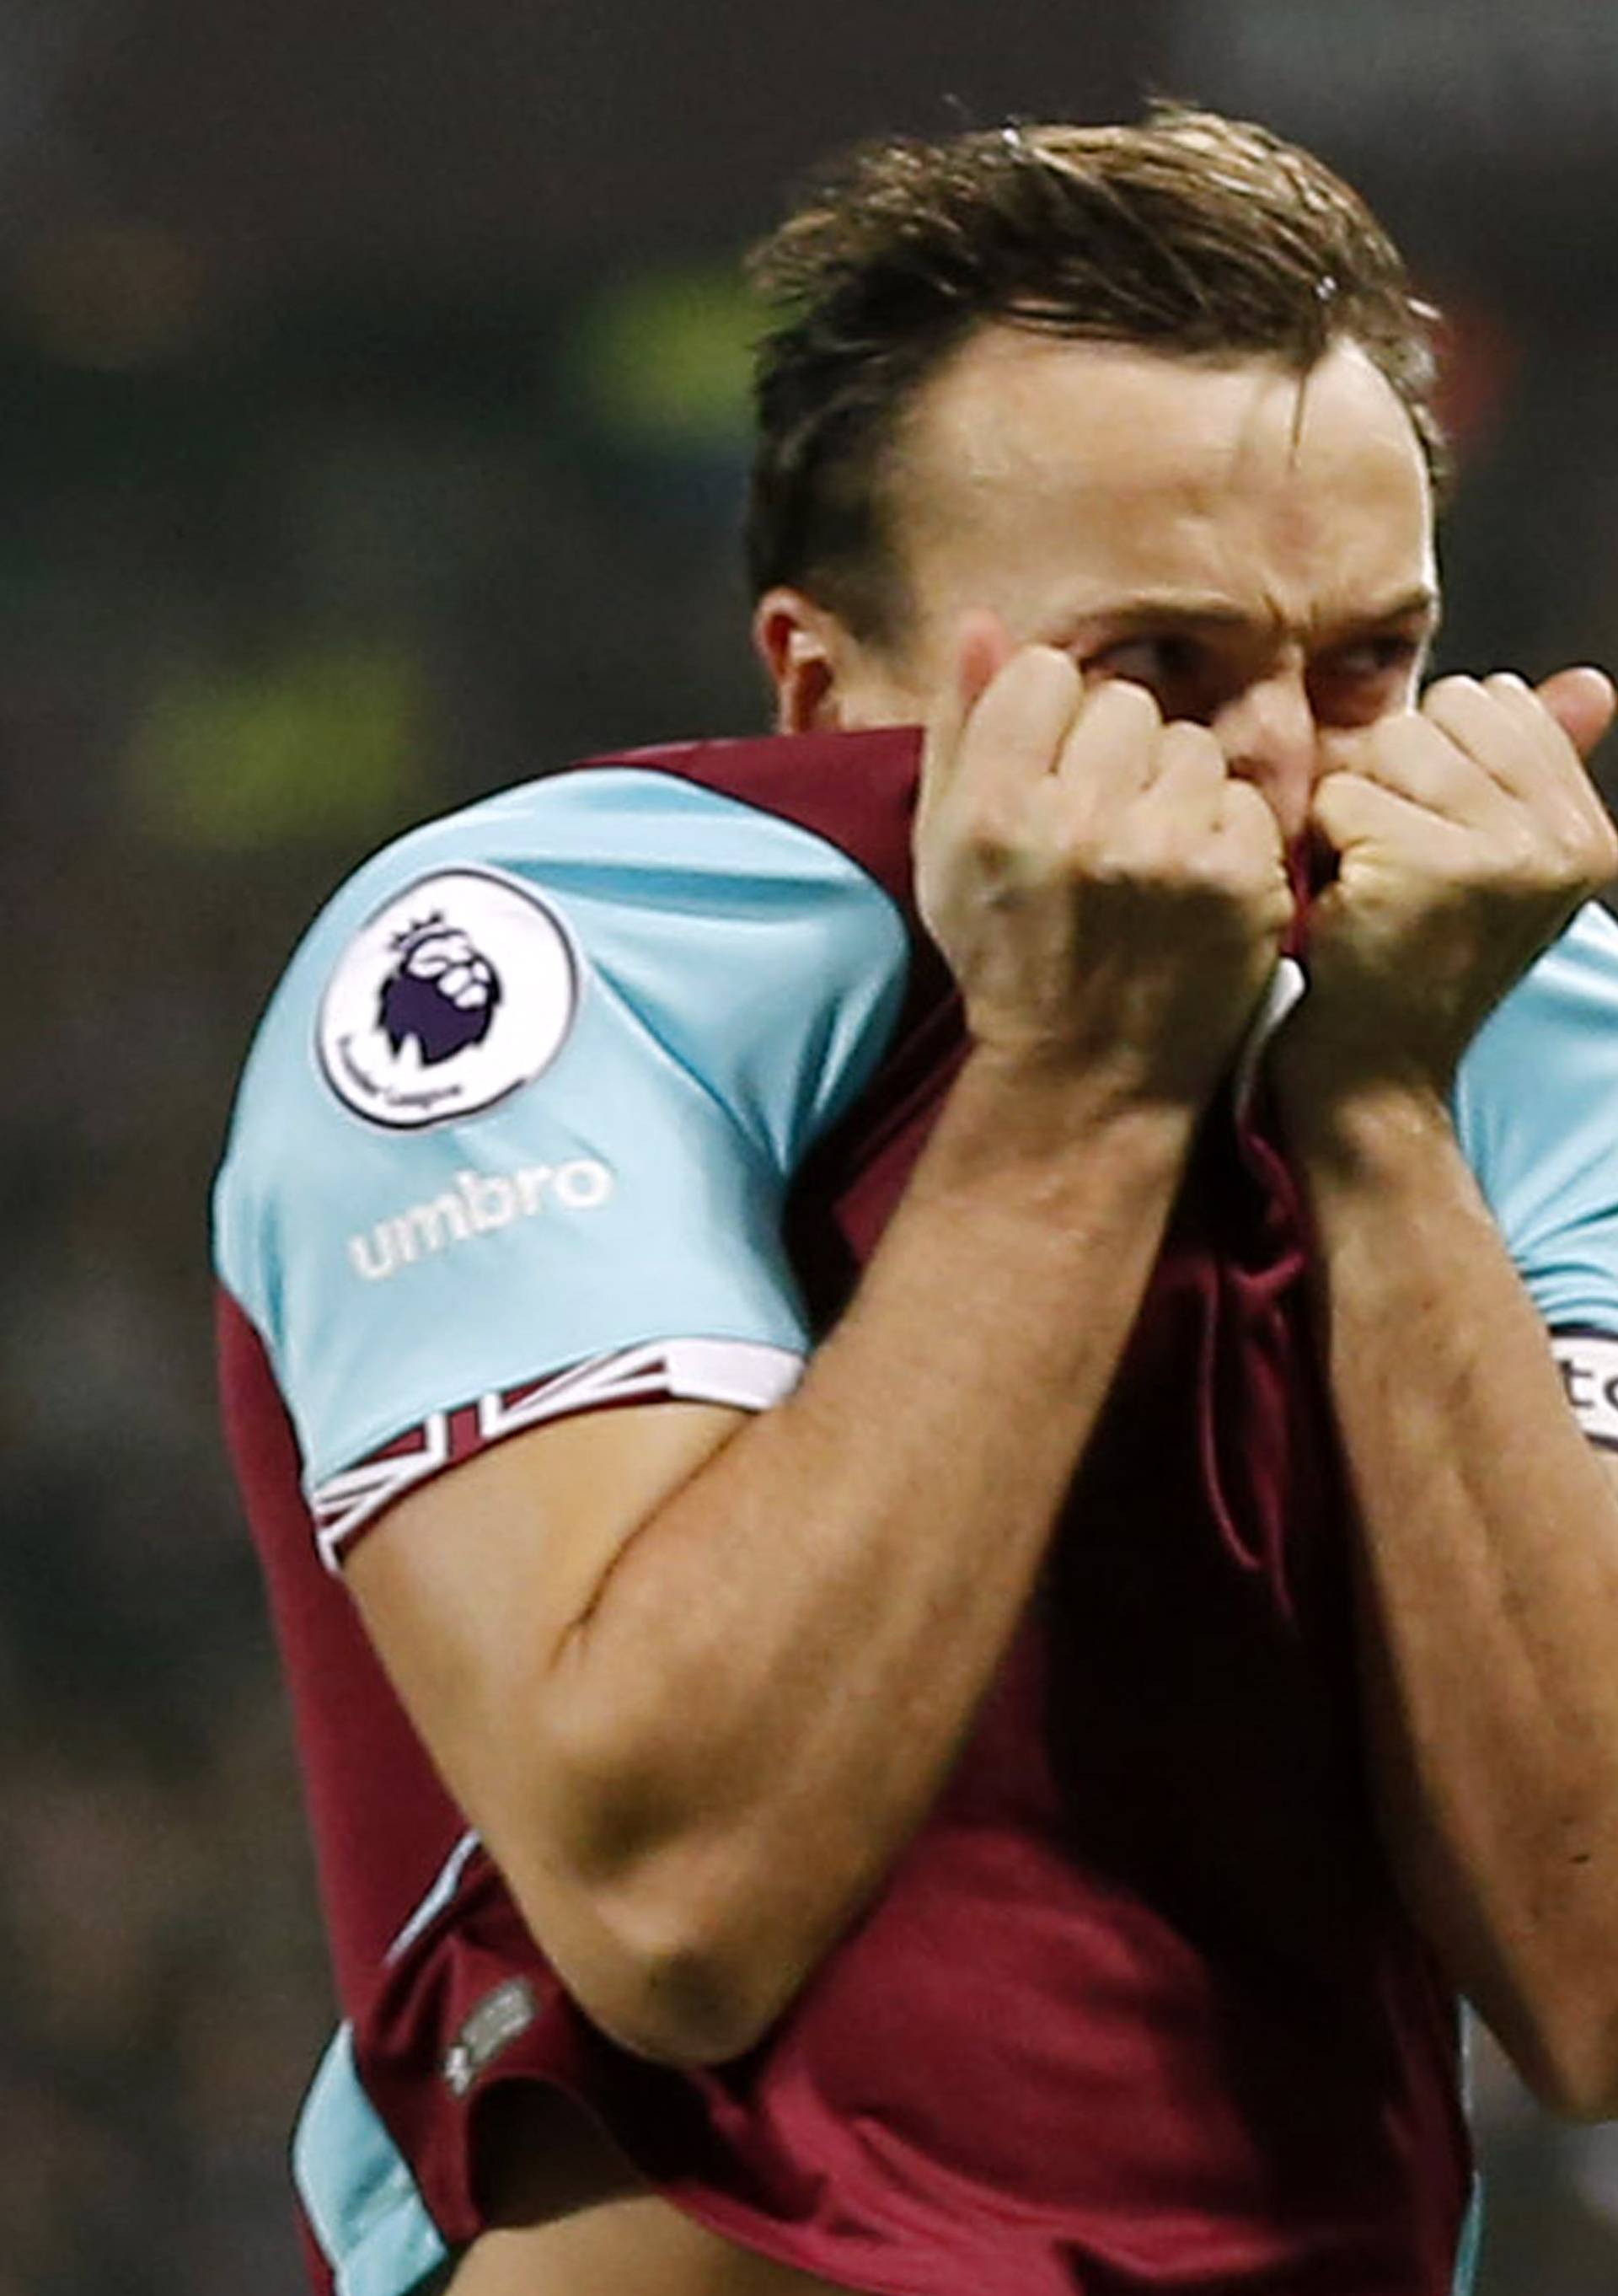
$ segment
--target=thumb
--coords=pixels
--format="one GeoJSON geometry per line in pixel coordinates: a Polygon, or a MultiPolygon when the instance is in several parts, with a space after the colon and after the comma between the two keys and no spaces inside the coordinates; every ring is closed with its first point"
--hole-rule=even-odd
{"type": "Polygon", "coordinates": [[[1618,701],[1613,683],[1601,670],[1588,666],[1563,669],[1537,686],[1535,697],[1563,730],[1582,759],[1586,760],[1611,726],[1618,701]]]}

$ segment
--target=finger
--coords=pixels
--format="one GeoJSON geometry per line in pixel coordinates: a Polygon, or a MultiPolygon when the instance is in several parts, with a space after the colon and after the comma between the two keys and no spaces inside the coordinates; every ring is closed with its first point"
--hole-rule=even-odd
{"type": "Polygon", "coordinates": [[[1155,824],[1151,832],[1163,853],[1178,853],[1193,870],[1205,863],[1220,881],[1254,890],[1268,878],[1271,899],[1270,922],[1278,933],[1284,929],[1294,906],[1287,864],[1285,838],[1274,810],[1255,786],[1231,775],[1219,742],[1208,730],[1180,720],[1165,727],[1159,743],[1156,777],[1133,802],[1137,824],[1155,824]]]}
{"type": "Polygon", "coordinates": [[[1255,889],[1268,885],[1267,901],[1262,914],[1265,928],[1279,938],[1289,927],[1297,908],[1297,895],[1287,865],[1286,841],[1273,808],[1252,783],[1228,778],[1217,801],[1214,844],[1233,857],[1238,880],[1255,889]]]}
{"type": "Polygon", "coordinates": [[[1581,740],[1592,749],[1612,709],[1612,687],[1599,671],[1573,669],[1546,682],[1552,706],[1514,672],[1495,673],[1484,681],[1486,692],[1520,729],[1520,744],[1499,775],[1503,783],[1513,773],[1512,793],[1530,807],[1549,829],[1556,829],[1577,841],[1598,823],[1605,820],[1605,810],[1585,766],[1581,740]],[[1563,723],[1557,708],[1565,707],[1574,722],[1578,739],[1563,723]]]}
{"type": "Polygon", "coordinates": [[[1501,824],[1507,809],[1532,797],[1542,780],[1542,751],[1551,733],[1545,714],[1525,688],[1517,701],[1486,691],[1475,677],[1445,677],[1420,698],[1420,709],[1405,709],[1334,744],[1334,767],[1355,773],[1448,822],[1474,830],[1501,824]]]}
{"type": "Polygon", "coordinates": [[[1410,805],[1454,822],[1473,822],[1501,803],[1501,791],[1483,765],[1478,765],[1458,727],[1459,707],[1452,695],[1431,712],[1400,712],[1400,717],[1387,717],[1351,749],[1338,749],[1338,769],[1323,775],[1320,788],[1336,778],[1362,778],[1410,805]]]}
{"type": "MultiPolygon", "coordinates": [[[[1058,766],[1059,776],[1077,791],[1100,800],[1133,795],[1150,784],[1159,771],[1164,729],[1156,701],[1146,688],[1124,680],[1109,680],[1086,694],[1082,710],[1063,747],[1058,766]]],[[[1183,730],[1196,734],[1200,730],[1189,726],[1183,730]]]]}
{"type": "Polygon", "coordinates": [[[1584,666],[1563,669],[1539,685],[1533,698],[1552,717],[1573,744],[1581,759],[1587,759],[1612,725],[1618,700],[1612,680],[1598,668],[1584,666]]]}
{"type": "Polygon", "coordinates": [[[1286,840],[1272,806],[1251,782],[1227,775],[1217,800],[1216,816],[1218,830],[1255,857],[1272,857],[1284,886],[1288,886],[1286,840]]]}
{"type": "Polygon", "coordinates": [[[1141,785],[1149,789],[1152,802],[1189,825],[1205,829],[1217,820],[1224,791],[1230,779],[1227,763],[1217,738],[1207,729],[1185,721],[1177,721],[1160,730],[1150,748],[1141,785]]]}
{"type": "Polygon", "coordinates": [[[1454,676],[1435,683],[1421,699],[1419,716],[1426,724],[1438,727],[1459,752],[1500,790],[1517,799],[1528,798],[1541,782],[1548,759],[1566,747],[1523,680],[1513,673],[1501,671],[1482,682],[1469,676],[1454,676]]]}
{"type": "MultiPolygon", "coordinates": [[[[1593,743],[1612,713],[1613,693],[1606,678],[1598,670],[1562,672],[1537,693],[1513,673],[1495,673],[1481,685],[1472,679],[1444,680],[1424,701],[1424,712],[1480,766],[1513,814],[1508,835],[1518,848],[1526,837],[1546,855],[1559,853],[1598,884],[1606,878],[1612,836],[1602,804],[1586,769],[1574,737],[1556,710],[1565,710],[1580,738],[1593,743]]],[[[1475,809],[1438,808],[1482,828],[1491,823],[1490,808],[1481,804],[1475,809]]]]}
{"type": "Polygon", "coordinates": [[[967,698],[991,651],[988,644],[972,663],[958,660],[958,676],[927,730],[923,765],[923,800],[932,803],[945,791],[993,811],[996,801],[1052,773],[1063,744],[1083,702],[1083,683],[1076,667],[1065,654],[1047,647],[1027,646],[1010,652],[969,702],[967,698]]]}
{"type": "Polygon", "coordinates": [[[1325,775],[1316,786],[1311,806],[1311,822],[1341,859],[1362,848],[1377,844],[1405,855],[1430,846],[1435,837],[1446,839],[1459,824],[1384,781],[1353,770],[1337,770],[1325,775]]]}
{"type": "Polygon", "coordinates": [[[1423,699],[1422,714],[1442,726],[1500,785],[1518,798],[1530,799],[1545,787],[1548,774],[1561,778],[1569,787],[1587,788],[1581,763],[1606,731],[1614,714],[1614,698],[1611,683],[1600,670],[1581,667],[1559,672],[1534,691],[1515,672],[1497,672],[1481,683],[1463,676],[1440,681],[1423,699]]]}

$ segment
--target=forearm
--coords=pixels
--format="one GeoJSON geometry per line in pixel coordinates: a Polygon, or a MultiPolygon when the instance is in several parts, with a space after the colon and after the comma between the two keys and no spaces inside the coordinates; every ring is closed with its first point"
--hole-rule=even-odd
{"type": "Polygon", "coordinates": [[[1540,1323],[1471,1177],[1436,1095],[1392,1087],[1360,1095],[1294,1094],[1290,1123],[1317,1229],[1329,1379],[1361,1522],[1362,1641],[1373,1760],[1390,1842],[1414,1909],[1459,1985],[1476,2001],[1531,2079],[1552,2099],[1586,2112],[1609,2103],[1618,2057],[1618,1509],[1607,1475],[1568,1411],[1540,1323]]]}
{"type": "Polygon", "coordinates": [[[628,1544],[560,1649],[546,1690],[568,1804],[547,1818],[631,1930],[690,1939],[698,1975],[710,1964],[737,1977],[744,2033],[778,2009],[875,1886],[929,1805],[1011,1635],[1136,1313],[1182,1168],[1193,1119],[1185,1111],[1113,1105],[1100,1090],[1053,1077],[1031,1084],[978,1055],[968,1065],[851,1308],[788,1401],[745,1429],[628,1544]]]}

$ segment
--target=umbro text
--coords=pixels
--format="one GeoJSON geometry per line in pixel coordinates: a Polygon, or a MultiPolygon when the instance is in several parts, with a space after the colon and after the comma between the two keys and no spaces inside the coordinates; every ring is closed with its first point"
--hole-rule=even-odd
{"type": "Polygon", "coordinates": [[[454,1186],[437,1196],[377,1222],[368,1234],[355,1234],[347,1239],[347,1254],[356,1274],[368,1282],[385,1281],[401,1269],[452,1247],[552,1210],[577,1214],[599,1209],[611,1198],[617,1184],[610,1168],[595,1159],[574,1159],[556,1166],[533,1165],[506,1175],[462,1170],[456,1175],[454,1186]]]}

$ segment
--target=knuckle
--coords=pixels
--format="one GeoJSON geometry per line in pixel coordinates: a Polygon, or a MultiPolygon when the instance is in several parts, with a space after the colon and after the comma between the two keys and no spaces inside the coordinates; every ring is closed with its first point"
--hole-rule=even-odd
{"type": "Polygon", "coordinates": [[[1618,832],[1602,808],[1581,806],[1570,810],[1557,824],[1549,841],[1549,852],[1560,873],[1573,881],[1602,885],[1618,870],[1618,832]]]}
{"type": "Polygon", "coordinates": [[[1218,739],[1209,728],[1183,720],[1173,720],[1164,728],[1159,747],[1160,770],[1197,771],[1222,781],[1227,774],[1224,757],[1218,739]]]}
{"type": "Polygon", "coordinates": [[[1429,685],[1424,697],[1424,707],[1427,709],[1443,709],[1459,703],[1464,705],[1485,697],[1485,689],[1475,676],[1463,673],[1452,673],[1429,685]]]}
{"type": "Polygon", "coordinates": [[[1210,889],[1246,904],[1257,893],[1267,894],[1280,882],[1274,854],[1260,846],[1253,838],[1226,838],[1215,841],[1204,865],[1210,889]]]}
{"type": "Polygon", "coordinates": [[[1147,688],[1127,680],[1113,678],[1092,689],[1086,696],[1083,715],[1085,724],[1099,726],[1110,726],[1120,730],[1132,726],[1141,731],[1155,730],[1162,726],[1161,714],[1155,698],[1147,688]]]}
{"type": "Polygon", "coordinates": [[[1249,781],[1233,778],[1229,783],[1223,798],[1228,815],[1232,819],[1252,826],[1264,828],[1279,837],[1274,815],[1269,801],[1256,786],[1249,781]]]}
{"type": "Polygon", "coordinates": [[[952,840],[971,853],[989,856],[1008,849],[1014,841],[1014,829],[1001,803],[979,795],[960,808],[952,825],[952,840]]]}
{"type": "Polygon", "coordinates": [[[1326,776],[1318,783],[1312,794],[1311,808],[1313,818],[1322,828],[1329,830],[1334,824],[1340,823],[1353,803],[1358,777],[1340,771],[1326,776]]]}
{"type": "Polygon", "coordinates": [[[1081,674],[1070,656],[1057,648],[1040,644],[1021,648],[1001,674],[1009,689],[1028,687],[1059,699],[1075,694],[1082,685],[1081,674]]]}
{"type": "Polygon", "coordinates": [[[1580,809],[1585,846],[1591,859],[1610,872],[1618,863],[1618,826],[1592,791],[1589,804],[1580,809]]]}
{"type": "Polygon", "coordinates": [[[1497,843],[1497,857],[1504,873],[1514,880],[1532,881],[1541,877],[1557,878],[1562,874],[1560,857],[1530,825],[1521,824],[1516,825],[1497,843]]]}

